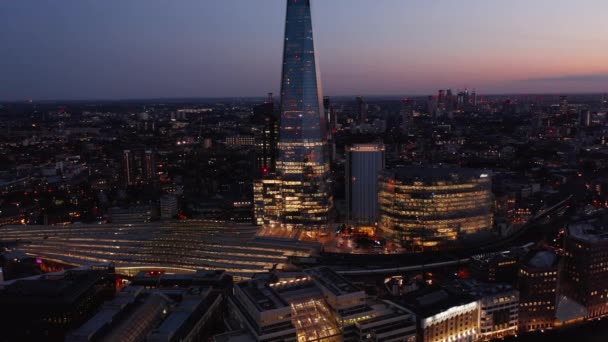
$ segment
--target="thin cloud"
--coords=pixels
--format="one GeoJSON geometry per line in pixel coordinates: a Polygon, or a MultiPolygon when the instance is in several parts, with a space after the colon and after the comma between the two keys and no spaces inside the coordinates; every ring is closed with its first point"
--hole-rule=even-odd
{"type": "Polygon", "coordinates": [[[521,82],[608,82],[608,73],[600,73],[598,74],[589,74],[569,75],[550,77],[534,78],[521,80],[521,82]]]}

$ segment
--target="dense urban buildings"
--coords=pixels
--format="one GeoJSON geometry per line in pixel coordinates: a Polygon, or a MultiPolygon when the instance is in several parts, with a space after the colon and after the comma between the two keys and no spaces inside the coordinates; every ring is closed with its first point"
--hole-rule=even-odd
{"type": "Polygon", "coordinates": [[[380,229],[387,238],[412,249],[419,249],[431,248],[454,243],[458,240],[491,230],[493,225],[491,208],[492,206],[491,175],[488,171],[443,167],[432,168],[428,167],[409,167],[382,171],[379,178],[380,229]]]}
{"type": "MultiPolygon", "coordinates": [[[[329,87],[331,97],[323,96],[313,37],[311,0],[285,0],[283,52],[279,94],[259,78],[251,78],[259,97],[241,98],[237,91],[224,98],[176,98],[80,101],[0,100],[0,341],[379,341],[404,342],[425,341],[562,340],[574,334],[576,339],[608,338],[608,104],[607,94],[596,93],[490,94],[492,89],[469,88],[467,79],[448,80],[414,96],[404,88],[391,95],[378,95],[380,87],[364,93],[352,80],[366,68],[339,73],[334,63],[323,75],[340,78],[355,94],[329,87]]],[[[255,51],[230,55],[234,60],[272,50],[255,40],[255,51]]],[[[381,56],[357,40],[357,55],[381,56]]],[[[250,75],[241,62],[234,75],[250,75]]],[[[398,59],[410,66],[410,50],[398,59]]],[[[69,73],[57,86],[74,83],[69,73]]],[[[380,64],[370,76],[385,75],[380,64]]],[[[236,38],[247,34],[231,25],[236,38]]],[[[364,30],[369,21],[353,20],[364,30]]],[[[155,80],[165,84],[170,72],[155,80]]],[[[6,90],[20,87],[9,82],[6,90]]]]}

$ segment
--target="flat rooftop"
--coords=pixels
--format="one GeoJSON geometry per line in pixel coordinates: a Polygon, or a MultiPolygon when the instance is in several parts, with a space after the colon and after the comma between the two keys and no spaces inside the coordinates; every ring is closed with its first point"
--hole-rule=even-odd
{"type": "Polygon", "coordinates": [[[538,251],[528,260],[527,265],[537,268],[549,268],[553,266],[557,259],[557,255],[550,251],[538,251]]]}
{"type": "Polygon", "coordinates": [[[466,280],[458,280],[453,283],[451,287],[457,290],[465,293],[473,297],[478,298],[500,294],[510,291],[512,291],[515,289],[510,284],[502,283],[490,283],[480,282],[471,278],[466,280]]]}
{"type": "Polygon", "coordinates": [[[166,317],[149,327],[148,337],[161,337],[161,340],[169,340],[185,326],[192,323],[190,318],[203,310],[206,310],[206,299],[211,290],[197,287],[170,289],[166,290],[162,289],[146,290],[143,286],[128,286],[120,292],[114,300],[105,303],[97,314],[77,329],[69,334],[68,341],[85,339],[86,340],[108,338],[118,335],[134,321],[144,319],[151,322],[157,320],[155,316],[150,316],[159,308],[167,308],[169,312],[166,317]],[[182,299],[175,302],[168,297],[174,292],[180,292],[182,299]]]}
{"type": "Polygon", "coordinates": [[[453,307],[469,304],[476,301],[475,297],[462,293],[451,293],[440,287],[436,286],[428,286],[407,294],[400,299],[395,301],[410,309],[418,315],[424,318],[431,317],[447,310],[453,307]]]}
{"type": "Polygon", "coordinates": [[[401,167],[384,171],[382,172],[392,175],[399,180],[417,180],[430,182],[451,180],[455,178],[465,178],[469,179],[486,178],[491,178],[491,172],[487,170],[464,168],[451,166],[441,167],[417,166],[408,166],[406,167],[401,167]]]}
{"type": "Polygon", "coordinates": [[[569,225],[567,229],[570,236],[583,241],[593,243],[597,242],[608,241],[608,229],[604,227],[600,227],[587,222],[583,223],[577,223],[569,225]]]}
{"type": "Polygon", "coordinates": [[[18,299],[16,300],[39,301],[60,301],[71,302],[87,291],[104,276],[109,274],[107,271],[92,270],[70,270],[57,274],[43,275],[39,277],[35,278],[15,280],[4,285],[3,289],[0,290],[0,297],[9,300],[18,299]]]}
{"type": "Polygon", "coordinates": [[[253,281],[242,282],[236,284],[256,307],[261,312],[286,307],[290,305],[263,280],[251,280],[253,281]]]}
{"type": "Polygon", "coordinates": [[[332,270],[326,267],[315,268],[306,270],[305,273],[311,276],[317,281],[324,287],[333,293],[334,295],[339,296],[363,291],[355,286],[350,282],[343,277],[332,270]]]}

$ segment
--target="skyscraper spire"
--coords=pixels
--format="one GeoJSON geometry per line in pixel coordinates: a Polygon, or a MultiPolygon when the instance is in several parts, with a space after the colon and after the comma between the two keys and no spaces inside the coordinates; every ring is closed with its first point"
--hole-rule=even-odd
{"type": "Polygon", "coordinates": [[[327,228],[331,201],[329,185],[329,159],[327,153],[327,124],[323,106],[315,55],[311,17],[310,0],[287,0],[280,106],[280,124],[278,150],[277,172],[262,179],[254,185],[256,221],[262,223],[273,235],[273,230],[278,229],[278,234],[284,235],[285,230],[295,232],[301,229],[316,232],[327,228]]]}
{"type": "Polygon", "coordinates": [[[315,230],[325,228],[327,224],[330,201],[328,185],[329,165],[327,155],[326,126],[314,47],[310,4],[310,0],[287,0],[287,4],[280,106],[281,117],[279,141],[278,177],[282,180],[281,196],[282,200],[280,220],[280,226],[284,228],[301,228],[315,230]]]}

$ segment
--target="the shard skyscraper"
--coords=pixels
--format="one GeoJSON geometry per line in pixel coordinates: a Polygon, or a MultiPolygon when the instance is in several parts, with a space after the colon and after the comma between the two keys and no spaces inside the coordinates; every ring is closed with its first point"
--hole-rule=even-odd
{"type": "Polygon", "coordinates": [[[315,56],[311,15],[310,0],[287,0],[287,6],[281,86],[280,127],[278,148],[277,173],[272,181],[266,181],[264,187],[265,196],[266,216],[263,221],[266,227],[318,231],[327,227],[331,201],[328,181],[330,172],[327,151],[326,120],[323,108],[321,90],[315,56]]]}

